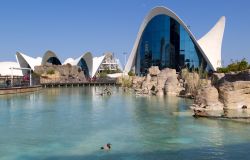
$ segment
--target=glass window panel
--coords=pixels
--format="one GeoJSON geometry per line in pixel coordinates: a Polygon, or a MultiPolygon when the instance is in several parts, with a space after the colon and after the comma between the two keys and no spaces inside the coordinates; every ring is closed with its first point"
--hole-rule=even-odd
{"type": "Polygon", "coordinates": [[[153,65],[157,65],[161,69],[168,67],[170,68],[174,68],[178,70],[184,67],[191,69],[197,68],[201,66],[205,68],[210,69],[209,68],[201,53],[198,49],[189,35],[183,27],[175,20],[165,15],[157,15],[149,22],[144,31],[141,38],[138,46],[135,67],[136,74],[141,75],[141,74],[145,75],[150,67],[153,65]]]}

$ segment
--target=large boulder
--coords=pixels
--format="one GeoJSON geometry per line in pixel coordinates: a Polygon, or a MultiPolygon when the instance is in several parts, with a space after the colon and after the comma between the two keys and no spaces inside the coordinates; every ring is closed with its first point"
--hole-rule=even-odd
{"type": "Polygon", "coordinates": [[[213,85],[217,85],[218,83],[225,75],[224,73],[213,73],[211,77],[211,81],[213,85]]]}
{"type": "Polygon", "coordinates": [[[221,101],[224,103],[226,109],[237,109],[246,108],[244,107],[250,108],[250,69],[236,73],[228,73],[223,77],[217,82],[217,87],[219,91],[221,101]]]}
{"type": "Polygon", "coordinates": [[[159,67],[157,66],[153,66],[149,68],[149,72],[150,76],[157,76],[160,72],[159,67]]]}
{"type": "Polygon", "coordinates": [[[224,104],[227,109],[240,109],[245,107],[250,108],[250,81],[236,81],[234,82],[227,82],[220,84],[219,88],[220,98],[224,104]]]}
{"type": "Polygon", "coordinates": [[[194,100],[195,104],[199,105],[200,107],[205,108],[209,110],[223,110],[223,105],[219,100],[219,95],[218,91],[215,87],[211,86],[209,86],[198,90],[198,93],[194,100]]]}
{"type": "Polygon", "coordinates": [[[186,72],[184,75],[182,72],[182,78],[184,81],[184,86],[183,86],[185,89],[185,94],[188,95],[195,96],[197,93],[198,88],[199,90],[200,84],[200,78],[198,74],[199,73],[193,72],[186,72]]]}
{"type": "Polygon", "coordinates": [[[250,81],[250,69],[236,73],[228,73],[224,76],[222,83],[225,81],[231,82],[240,81],[250,81]]]}
{"type": "Polygon", "coordinates": [[[138,89],[141,88],[143,81],[144,83],[145,77],[142,77],[134,76],[132,80],[132,86],[134,89],[138,89]]]}
{"type": "Polygon", "coordinates": [[[176,70],[174,69],[168,68],[164,68],[166,69],[161,70],[159,74],[158,73],[158,77],[167,79],[169,77],[177,77],[176,70]]]}
{"type": "Polygon", "coordinates": [[[165,94],[170,95],[178,95],[180,93],[181,89],[180,84],[179,86],[179,82],[176,76],[172,77],[168,77],[166,81],[164,86],[164,90],[165,94]]]}
{"type": "Polygon", "coordinates": [[[203,116],[207,117],[212,116],[220,116],[224,115],[224,111],[223,107],[224,107],[223,103],[221,103],[219,99],[219,95],[218,90],[214,87],[210,85],[209,85],[206,87],[202,88],[197,91],[198,94],[195,97],[193,106],[191,107],[194,111],[194,115],[197,116],[203,116]]]}
{"type": "Polygon", "coordinates": [[[178,89],[177,89],[179,85],[177,77],[176,70],[174,69],[166,68],[162,70],[161,71],[157,76],[157,91],[158,89],[157,95],[159,96],[163,96],[165,94],[169,94],[171,93],[172,95],[172,92],[166,91],[166,84],[168,85],[169,84],[168,88],[169,87],[172,86],[172,84],[174,89],[175,87],[175,91],[174,95],[177,95],[178,89]],[[172,82],[173,78],[174,79],[176,83],[173,85],[172,82]],[[166,83],[168,80],[171,83],[166,83]]]}

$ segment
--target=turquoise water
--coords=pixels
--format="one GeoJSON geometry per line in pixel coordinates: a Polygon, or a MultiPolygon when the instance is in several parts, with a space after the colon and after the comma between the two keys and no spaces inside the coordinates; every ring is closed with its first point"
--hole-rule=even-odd
{"type": "Polygon", "coordinates": [[[192,101],[174,97],[166,97],[162,98],[152,97],[137,97],[133,95],[124,93],[117,88],[113,88],[113,96],[99,96],[98,93],[103,89],[92,87],[84,87],[82,88],[67,88],[45,89],[40,92],[17,95],[0,96],[0,160],[40,160],[51,160],[55,159],[64,160],[78,159],[101,160],[136,160],[195,159],[199,160],[222,159],[250,159],[248,153],[250,150],[250,128],[249,124],[239,123],[228,121],[204,119],[196,119],[191,116],[188,106],[192,101]],[[111,151],[105,152],[99,149],[104,143],[111,143],[112,147],[111,151]]]}

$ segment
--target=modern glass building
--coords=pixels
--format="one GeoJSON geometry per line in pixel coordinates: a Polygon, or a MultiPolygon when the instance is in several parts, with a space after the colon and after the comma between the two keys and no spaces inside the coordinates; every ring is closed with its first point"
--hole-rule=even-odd
{"type": "Polygon", "coordinates": [[[197,41],[189,29],[179,17],[175,13],[168,9],[163,7],[155,7],[144,20],[139,31],[137,38],[127,64],[126,63],[125,71],[128,72],[133,69],[137,75],[145,75],[148,71],[151,66],[159,66],[160,69],[169,68],[173,68],[178,71],[182,68],[197,69],[201,67],[205,70],[216,70],[217,67],[220,67],[221,51],[221,46],[225,23],[225,17],[222,17],[212,30],[206,35],[201,40],[197,41]],[[215,39],[211,38],[215,37],[215,39]]]}

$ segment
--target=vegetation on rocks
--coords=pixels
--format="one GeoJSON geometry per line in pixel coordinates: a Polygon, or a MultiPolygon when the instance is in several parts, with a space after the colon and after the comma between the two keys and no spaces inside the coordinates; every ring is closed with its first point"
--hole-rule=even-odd
{"type": "Polygon", "coordinates": [[[122,80],[121,86],[123,87],[130,88],[132,85],[132,81],[130,77],[122,77],[122,78],[121,82],[122,80]]]}
{"type": "Polygon", "coordinates": [[[129,71],[128,74],[130,76],[135,76],[135,73],[133,71],[129,71]]]}
{"type": "Polygon", "coordinates": [[[97,75],[98,77],[103,78],[107,78],[108,76],[106,75],[110,74],[121,73],[122,71],[118,69],[114,70],[104,69],[106,70],[103,70],[99,73],[97,75]]]}
{"type": "Polygon", "coordinates": [[[107,73],[106,72],[102,72],[98,74],[98,77],[102,78],[106,78],[107,77],[107,73]]]}
{"type": "Polygon", "coordinates": [[[40,75],[40,83],[73,83],[86,82],[86,79],[84,74],[80,67],[76,66],[73,66],[69,64],[63,65],[57,66],[59,65],[49,65],[49,64],[47,65],[35,66],[35,68],[34,72],[39,75],[40,75]]]}
{"type": "Polygon", "coordinates": [[[49,69],[49,71],[48,69],[46,73],[49,75],[55,74],[55,70],[51,69],[49,69]]]}
{"type": "Polygon", "coordinates": [[[240,61],[231,61],[233,62],[226,67],[218,68],[217,67],[217,72],[220,73],[226,73],[233,72],[242,71],[248,69],[250,69],[250,65],[248,63],[245,58],[240,61]]]}

